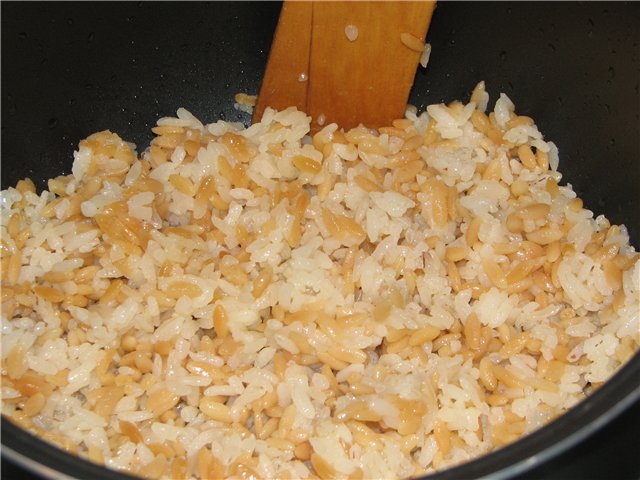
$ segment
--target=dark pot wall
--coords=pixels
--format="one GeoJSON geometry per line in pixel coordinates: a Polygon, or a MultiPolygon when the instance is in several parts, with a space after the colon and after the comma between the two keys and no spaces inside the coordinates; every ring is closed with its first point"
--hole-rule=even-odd
{"type": "MultiPolygon", "coordinates": [[[[248,116],[233,110],[233,95],[238,92],[257,93],[280,7],[278,2],[117,2],[2,2],[2,151],[2,189],[29,175],[42,187],[47,178],[69,172],[76,142],[97,130],[110,129],[143,149],[151,138],[150,128],[160,116],[171,115],[182,105],[204,121],[223,119],[248,123],[248,116]]],[[[615,223],[626,223],[635,246],[640,244],[640,140],[639,48],[640,4],[617,2],[439,2],[429,34],[432,52],[428,69],[419,71],[410,101],[421,109],[431,103],[467,98],[477,81],[484,80],[493,101],[503,91],[513,100],[519,113],[533,117],[546,138],[554,141],[560,149],[560,169],[591,210],[605,214],[615,223]]],[[[640,405],[637,401],[620,417],[553,461],[544,462],[520,478],[602,478],[639,478],[640,468],[637,453],[640,405]]],[[[609,392],[612,405],[637,390],[640,374],[640,357],[636,356],[630,375],[609,392]]],[[[563,438],[563,430],[572,430],[590,415],[607,411],[607,399],[586,406],[584,416],[577,416],[543,439],[563,438]]],[[[44,460],[46,453],[28,439],[20,444],[44,460]]],[[[24,478],[3,463],[3,478],[24,478]]],[[[11,430],[3,428],[3,443],[10,443],[11,430]]],[[[468,470],[459,475],[465,479],[479,471],[468,470]]],[[[516,449],[510,459],[528,456],[516,449]]]]}

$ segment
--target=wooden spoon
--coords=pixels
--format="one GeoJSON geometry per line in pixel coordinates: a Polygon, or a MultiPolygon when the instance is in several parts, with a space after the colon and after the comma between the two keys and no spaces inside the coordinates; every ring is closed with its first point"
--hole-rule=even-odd
{"type": "Polygon", "coordinates": [[[258,122],[267,106],[280,110],[292,105],[312,116],[312,131],[316,131],[323,125],[335,122],[346,129],[362,124],[371,128],[390,125],[393,120],[403,116],[421,54],[434,7],[436,1],[302,1],[284,0],[253,118],[258,122]]]}

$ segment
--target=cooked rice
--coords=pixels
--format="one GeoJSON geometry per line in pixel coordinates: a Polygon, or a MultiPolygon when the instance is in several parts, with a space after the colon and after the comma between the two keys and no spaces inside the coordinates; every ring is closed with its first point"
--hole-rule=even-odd
{"type": "Polygon", "coordinates": [[[359,33],[358,27],[352,24],[348,24],[345,28],[345,35],[350,42],[353,42],[357,40],[359,33]]]}
{"type": "Polygon", "coordinates": [[[424,68],[426,68],[428,64],[430,58],[431,52],[431,45],[428,43],[426,43],[424,49],[422,52],[419,60],[419,64],[424,68]]]}
{"type": "Polygon", "coordinates": [[[422,53],[425,49],[425,42],[421,40],[412,34],[407,32],[402,32],[400,35],[400,39],[403,44],[410,49],[417,52],[422,53]]]}
{"type": "Polygon", "coordinates": [[[245,93],[241,92],[235,95],[234,100],[235,98],[234,107],[235,109],[252,115],[257,99],[257,95],[249,95],[245,93]]]}
{"type": "MultiPolygon", "coordinates": [[[[28,179],[2,192],[2,413],[39,437],[106,466],[156,478],[254,477],[259,478],[394,478],[414,476],[455,465],[512,442],[565,412],[604,382],[637,350],[639,342],[640,263],[625,229],[584,208],[569,185],[560,185],[557,147],[544,139],[531,118],[517,115],[509,98],[503,93],[488,116],[484,82],[475,87],[470,104],[431,105],[420,116],[410,107],[405,118],[377,132],[361,127],[345,132],[332,123],[309,137],[309,117],[293,108],[265,111],[262,121],[247,128],[220,121],[206,126],[182,108],[175,118],[160,118],[150,147],[137,158],[133,146],[107,130],[83,139],[74,155],[73,174],[49,180],[48,190],[38,194],[28,179]]],[[[409,48],[424,49],[419,39],[404,38],[409,48]]]]}

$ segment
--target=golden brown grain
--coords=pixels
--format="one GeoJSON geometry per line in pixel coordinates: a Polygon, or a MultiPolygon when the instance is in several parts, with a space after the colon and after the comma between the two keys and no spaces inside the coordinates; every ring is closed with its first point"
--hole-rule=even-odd
{"type": "Polygon", "coordinates": [[[319,162],[308,157],[301,155],[296,155],[292,160],[293,165],[298,169],[303,172],[314,174],[319,173],[322,168],[322,164],[319,162]]]}
{"type": "Polygon", "coordinates": [[[483,385],[487,390],[492,392],[497,388],[498,380],[493,370],[493,365],[491,361],[488,357],[483,357],[479,363],[479,367],[480,379],[483,385]]]}
{"type": "Polygon", "coordinates": [[[484,257],[481,262],[483,269],[485,273],[493,285],[499,288],[506,288],[507,284],[507,279],[503,270],[498,263],[489,257],[484,257]]]}
{"type": "Polygon", "coordinates": [[[619,290],[622,286],[622,271],[614,262],[609,260],[605,260],[602,264],[602,268],[604,273],[605,279],[610,287],[614,290],[619,290]]]}
{"type": "Polygon", "coordinates": [[[22,411],[27,417],[32,417],[40,412],[44,407],[46,402],[46,398],[42,392],[39,392],[34,395],[28,398],[24,404],[22,411]]]}
{"type": "Polygon", "coordinates": [[[542,170],[543,171],[547,171],[549,168],[549,156],[547,152],[543,152],[542,150],[537,150],[536,155],[536,160],[537,164],[542,170]]]}
{"type": "Polygon", "coordinates": [[[337,471],[322,457],[315,453],[310,454],[310,462],[319,478],[330,480],[340,478],[337,471]]]}
{"type": "Polygon", "coordinates": [[[6,272],[7,273],[3,272],[3,279],[7,284],[11,285],[15,285],[18,281],[22,266],[22,257],[20,252],[15,252],[9,257],[9,261],[7,267],[6,272]]]}
{"type": "Polygon", "coordinates": [[[495,158],[490,160],[482,174],[482,180],[492,180],[497,181],[501,178],[502,174],[502,167],[501,162],[499,158],[495,158]]]}
{"type": "Polygon", "coordinates": [[[336,359],[344,362],[348,364],[360,364],[365,362],[368,358],[365,352],[361,351],[363,350],[352,349],[342,346],[334,346],[329,349],[327,353],[336,359]]]}
{"type": "Polygon", "coordinates": [[[232,421],[231,410],[228,406],[213,399],[209,397],[203,397],[200,401],[199,406],[200,410],[211,419],[219,422],[226,423],[231,423],[232,421]]]}
{"type": "Polygon", "coordinates": [[[526,233],[527,239],[531,241],[540,245],[548,245],[559,240],[564,236],[564,232],[555,225],[548,225],[546,226],[534,231],[526,233]]]}
{"type": "Polygon", "coordinates": [[[351,218],[343,215],[336,214],[327,208],[322,209],[322,219],[325,226],[332,236],[339,239],[343,242],[354,241],[358,244],[365,240],[366,234],[360,225],[351,218]]]}
{"type": "Polygon", "coordinates": [[[546,218],[550,211],[550,205],[543,203],[535,203],[524,206],[518,209],[518,214],[521,218],[529,220],[540,220],[546,218]]]}
{"type": "Polygon", "coordinates": [[[537,164],[535,155],[529,146],[525,144],[520,146],[517,151],[518,157],[523,165],[525,167],[530,170],[534,170],[537,164]]]}
{"type": "Polygon", "coordinates": [[[447,224],[449,204],[448,206],[448,188],[441,180],[429,179],[422,186],[422,190],[427,196],[428,200],[426,205],[428,214],[427,213],[426,219],[433,228],[442,228],[447,224]]]}
{"type": "Polygon", "coordinates": [[[65,294],[62,292],[54,288],[39,285],[39,286],[34,287],[34,293],[39,297],[50,302],[54,303],[58,303],[62,302],[65,298],[65,294]]]}
{"type": "Polygon", "coordinates": [[[170,297],[176,299],[184,296],[188,297],[193,298],[200,296],[202,292],[201,288],[193,283],[185,281],[175,281],[170,283],[165,293],[170,297]]]}
{"type": "Polygon", "coordinates": [[[434,437],[438,446],[439,450],[442,454],[446,456],[449,452],[451,448],[451,431],[447,427],[445,423],[441,421],[437,421],[434,427],[434,437]]]}
{"type": "Polygon", "coordinates": [[[479,231],[482,221],[479,217],[475,217],[468,225],[467,230],[465,234],[465,239],[468,246],[473,246],[478,240],[478,235],[479,231]]]}
{"type": "Polygon", "coordinates": [[[254,147],[250,146],[246,139],[240,135],[229,132],[227,132],[220,139],[227,148],[232,157],[241,162],[248,162],[255,153],[254,147]]]}
{"type": "Polygon", "coordinates": [[[156,416],[158,416],[175,406],[179,402],[179,397],[166,388],[160,388],[149,395],[146,402],[146,410],[150,411],[156,416]]]}
{"type": "Polygon", "coordinates": [[[452,262],[457,262],[465,259],[468,253],[468,248],[464,246],[458,246],[454,247],[447,247],[445,254],[445,260],[452,262]]]}

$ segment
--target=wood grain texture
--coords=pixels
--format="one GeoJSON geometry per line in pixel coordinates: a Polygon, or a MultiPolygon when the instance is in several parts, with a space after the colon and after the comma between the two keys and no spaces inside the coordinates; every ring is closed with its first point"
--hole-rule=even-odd
{"type": "Polygon", "coordinates": [[[303,74],[308,77],[311,39],[312,13],[312,2],[304,1],[284,1],[269,55],[267,65],[254,112],[253,121],[259,121],[266,107],[270,106],[279,110],[292,106],[296,106],[300,110],[306,111],[306,105],[308,81],[300,81],[300,75],[303,74]]]}
{"type": "Polygon", "coordinates": [[[422,1],[380,2],[342,2],[318,2],[313,4],[313,18],[310,65],[310,82],[307,100],[307,111],[315,121],[321,113],[326,117],[325,123],[335,122],[347,129],[361,124],[374,128],[389,124],[392,120],[403,116],[420,57],[420,53],[410,49],[400,41],[401,33],[410,33],[421,40],[425,39],[435,2],[422,1]],[[346,37],[345,27],[350,24],[358,28],[358,38],[352,42],[346,37]]]}
{"type": "Polygon", "coordinates": [[[403,116],[421,53],[405,45],[401,40],[401,35],[409,33],[424,43],[435,4],[433,0],[415,1],[324,1],[310,2],[287,0],[284,4],[272,46],[253,121],[259,120],[266,105],[279,109],[294,105],[312,116],[312,131],[319,130],[318,118],[322,118],[324,124],[335,122],[346,129],[362,124],[372,128],[388,125],[395,119],[403,116]],[[358,34],[355,41],[350,41],[345,32],[347,25],[356,26],[358,34]],[[309,74],[305,83],[298,80],[301,72],[309,74]]]}

